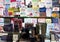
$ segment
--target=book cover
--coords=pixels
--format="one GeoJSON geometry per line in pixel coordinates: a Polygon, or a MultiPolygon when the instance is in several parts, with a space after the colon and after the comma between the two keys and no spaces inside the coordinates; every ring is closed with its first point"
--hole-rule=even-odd
{"type": "Polygon", "coordinates": [[[45,23],[46,21],[45,20],[47,19],[43,18],[39,18],[38,21],[40,23],[45,23]]]}
{"type": "Polygon", "coordinates": [[[58,18],[52,18],[52,23],[58,23],[58,18]]]}
{"type": "Polygon", "coordinates": [[[46,12],[40,12],[40,17],[46,17],[46,12]]]}
{"type": "Polygon", "coordinates": [[[39,7],[39,12],[46,12],[46,8],[44,7],[40,8],[39,7]]]}
{"type": "Polygon", "coordinates": [[[16,0],[10,0],[10,2],[16,2],[16,0]]]}
{"type": "Polygon", "coordinates": [[[52,13],[52,9],[48,8],[46,10],[46,15],[47,17],[51,17],[52,13]]]}
{"type": "Polygon", "coordinates": [[[47,23],[47,25],[46,29],[47,27],[46,32],[46,36],[49,37],[50,37],[50,30],[53,29],[54,29],[54,23],[47,23]]]}
{"type": "Polygon", "coordinates": [[[51,19],[46,19],[46,23],[51,23],[52,22],[51,19]]]}

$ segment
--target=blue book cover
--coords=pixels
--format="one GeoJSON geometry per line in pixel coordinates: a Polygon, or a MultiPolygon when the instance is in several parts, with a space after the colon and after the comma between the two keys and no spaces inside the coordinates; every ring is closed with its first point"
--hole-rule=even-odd
{"type": "Polygon", "coordinates": [[[52,18],[52,23],[58,23],[58,18],[52,18]]]}
{"type": "Polygon", "coordinates": [[[10,4],[6,4],[5,7],[6,9],[10,8],[10,4]]]}
{"type": "Polygon", "coordinates": [[[39,7],[39,12],[46,12],[46,8],[44,7],[40,8],[39,7]]]}
{"type": "Polygon", "coordinates": [[[59,6],[59,0],[52,0],[52,6],[57,6],[55,7],[59,6]]]}

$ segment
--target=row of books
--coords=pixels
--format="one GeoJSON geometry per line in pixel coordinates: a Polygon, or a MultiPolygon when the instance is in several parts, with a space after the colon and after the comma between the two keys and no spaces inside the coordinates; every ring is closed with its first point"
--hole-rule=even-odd
{"type": "Polygon", "coordinates": [[[49,1],[48,0],[43,0],[43,1],[41,0],[40,2],[39,0],[29,0],[29,1],[28,0],[25,0],[25,1],[24,0],[19,0],[18,2],[17,0],[12,1],[12,0],[8,0],[9,1],[5,0],[4,1],[2,0],[0,1],[0,16],[3,16],[3,17],[11,17],[11,16],[14,17],[15,15],[20,15],[20,16],[24,17],[25,15],[26,17],[46,17],[47,16],[47,17],[51,17],[52,16],[52,17],[59,17],[59,7],[58,6],[59,6],[59,1],[56,1],[56,0],[49,0],[49,1]],[[53,11],[58,11],[58,12],[53,12],[53,11]],[[57,5],[56,7],[55,5],[57,5]],[[57,3],[55,4],[55,3],[57,3]],[[37,4],[38,3],[38,4],[37,4]],[[26,4],[26,5],[25,4],[26,4]],[[53,13],[52,13],[53,12],[53,13]]]}
{"type": "MultiPolygon", "coordinates": [[[[21,20],[23,21],[21,22],[26,23],[31,23],[35,24],[40,23],[60,23],[60,19],[58,18],[53,18],[51,19],[47,18],[49,19],[41,18],[36,19],[38,18],[25,18],[21,20]]],[[[6,24],[11,23],[11,20],[9,19],[0,18],[0,25],[2,25],[6,24]]]]}

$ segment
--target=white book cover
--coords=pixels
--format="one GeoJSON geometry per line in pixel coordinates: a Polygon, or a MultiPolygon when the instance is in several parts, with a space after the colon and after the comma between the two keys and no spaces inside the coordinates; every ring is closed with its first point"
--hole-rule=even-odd
{"type": "Polygon", "coordinates": [[[31,23],[31,18],[25,18],[24,21],[24,23],[31,23]]]}
{"type": "Polygon", "coordinates": [[[53,11],[59,11],[59,7],[53,7],[53,11]]]}
{"type": "Polygon", "coordinates": [[[51,17],[52,13],[52,9],[48,8],[46,10],[46,15],[47,17],[51,17]]]}
{"type": "Polygon", "coordinates": [[[39,2],[39,8],[41,8],[45,6],[45,2],[39,2]]]}
{"type": "Polygon", "coordinates": [[[44,18],[39,18],[38,21],[40,23],[45,23],[46,19],[44,18]]]}
{"type": "Polygon", "coordinates": [[[4,22],[4,18],[0,18],[0,22],[4,22]]]}
{"type": "Polygon", "coordinates": [[[5,9],[1,8],[0,9],[0,16],[3,16],[3,10],[5,9]]]}
{"type": "Polygon", "coordinates": [[[16,8],[17,4],[17,2],[11,2],[10,5],[11,8],[14,7],[16,8]]]}
{"type": "Polygon", "coordinates": [[[54,23],[49,23],[47,24],[46,35],[49,36],[50,34],[50,30],[53,29],[54,29],[54,23]]]}
{"type": "Polygon", "coordinates": [[[27,5],[31,2],[33,1],[31,0],[26,0],[26,5],[27,5]]]}
{"type": "Polygon", "coordinates": [[[37,18],[31,18],[32,20],[31,21],[33,24],[37,24],[37,18]]]}
{"type": "Polygon", "coordinates": [[[48,8],[52,7],[52,0],[45,0],[45,7],[48,8]]]}

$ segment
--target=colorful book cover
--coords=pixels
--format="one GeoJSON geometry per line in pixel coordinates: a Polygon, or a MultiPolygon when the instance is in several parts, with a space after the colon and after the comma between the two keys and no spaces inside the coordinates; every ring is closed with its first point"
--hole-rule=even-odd
{"type": "Polygon", "coordinates": [[[52,15],[52,17],[59,17],[59,13],[53,12],[52,15]]]}
{"type": "Polygon", "coordinates": [[[14,16],[14,8],[9,8],[8,11],[9,16],[14,16]]]}

